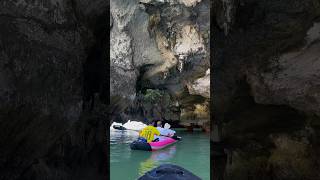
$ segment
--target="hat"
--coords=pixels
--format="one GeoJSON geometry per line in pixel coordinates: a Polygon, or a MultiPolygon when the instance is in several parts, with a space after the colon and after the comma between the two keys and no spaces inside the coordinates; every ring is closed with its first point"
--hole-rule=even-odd
{"type": "Polygon", "coordinates": [[[171,127],[170,124],[166,123],[165,123],[164,127],[165,129],[169,129],[171,127]]]}

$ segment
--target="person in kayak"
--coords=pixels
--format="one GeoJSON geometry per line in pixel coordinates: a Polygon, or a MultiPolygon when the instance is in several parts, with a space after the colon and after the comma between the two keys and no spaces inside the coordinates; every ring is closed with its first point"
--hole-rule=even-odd
{"type": "Polygon", "coordinates": [[[160,121],[158,121],[157,124],[157,129],[160,133],[160,135],[169,137],[173,137],[175,133],[175,131],[168,128],[172,127],[169,125],[171,124],[165,123],[164,129],[162,126],[162,122],[160,121]]]}
{"type": "Polygon", "coordinates": [[[151,124],[148,125],[148,126],[142,129],[139,133],[139,137],[141,140],[141,138],[145,139],[148,143],[153,141],[154,139],[155,141],[155,137],[153,136],[158,135],[159,137],[160,133],[159,130],[156,128],[151,124]]]}
{"type": "Polygon", "coordinates": [[[160,121],[157,121],[157,127],[163,128],[162,127],[162,121],[158,120],[160,121]]]}

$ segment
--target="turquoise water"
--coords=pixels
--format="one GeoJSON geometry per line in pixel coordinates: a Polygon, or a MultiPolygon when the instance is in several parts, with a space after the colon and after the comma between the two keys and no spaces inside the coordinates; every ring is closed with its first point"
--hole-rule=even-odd
{"type": "Polygon", "coordinates": [[[137,132],[131,131],[112,131],[110,134],[110,172],[111,180],[134,180],[146,173],[148,171],[164,163],[169,163],[178,165],[190,171],[204,180],[210,180],[210,154],[209,135],[202,132],[195,132],[177,131],[177,135],[183,137],[182,141],[176,143],[161,150],[150,152],[134,150],[136,151],[130,150],[129,144],[136,139],[138,135],[137,132]]]}

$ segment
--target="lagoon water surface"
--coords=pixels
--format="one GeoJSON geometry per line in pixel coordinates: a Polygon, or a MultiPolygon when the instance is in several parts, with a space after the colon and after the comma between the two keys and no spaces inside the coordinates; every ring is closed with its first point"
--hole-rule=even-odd
{"type": "Polygon", "coordinates": [[[136,140],[138,133],[133,131],[110,131],[110,174],[111,180],[135,180],[150,170],[164,163],[169,163],[178,165],[190,171],[204,180],[210,180],[210,140],[209,134],[197,131],[193,132],[189,132],[180,130],[177,131],[177,135],[182,137],[182,141],[176,143],[161,150],[150,152],[145,151],[131,150],[129,146],[132,141],[136,140]]]}

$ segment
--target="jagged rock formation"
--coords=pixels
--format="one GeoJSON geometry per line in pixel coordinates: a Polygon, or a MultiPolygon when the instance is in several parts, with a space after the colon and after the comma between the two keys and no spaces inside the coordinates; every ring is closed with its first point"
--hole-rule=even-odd
{"type": "Polygon", "coordinates": [[[207,98],[210,98],[210,70],[209,68],[206,72],[205,76],[200,78],[193,82],[193,84],[188,85],[188,89],[190,94],[197,94],[207,98]]]}
{"type": "Polygon", "coordinates": [[[113,18],[113,25],[110,36],[111,40],[110,49],[111,58],[110,65],[111,95],[120,95],[124,97],[134,99],[136,91],[135,89],[137,78],[139,74],[139,68],[146,64],[158,64],[162,62],[159,51],[156,46],[154,39],[150,38],[148,31],[148,26],[149,16],[139,5],[137,1],[129,1],[124,0],[120,1],[111,1],[111,15],[113,18]]]}
{"type": "Polygon", "coordinates": [[[213,0],[212,5],[214,29],[211,29],[214,47],[209,47],[209,8],[210,0],[171,0],[167,1],[153,0],[113,0],[110,19],[105,15],[108,1],[100,0],[60,0],[50,1],[2,0],[0,4],[0,69],[0,147],[0,163],[1,179],[89,179],[101,177],[104,170],[103,149],[105,142],[105,104],[108,100],[108,85],[111,89],[112,101],[118,103],[124,110],[128,104],[127,98],[133,100],[137,97],[137,91],[148,89],[162,89],[172,98],[169,103],[181,119],[199,118],[208,117],[208,97],[212,98],[214,120],[223,126],[222,139],[233,153],[233,163],[227,166],[227,178],[232,179],[258,179],[319,179],[319,106],[319,28],[320,4],[318,0],[282,0],[213,0]],[[111,81],[107,83],[106,40],[107,27],[111,27],[111,52],[110,71],[111,81]],[[209,67],[209,57],[210,53],[213,57],[211,73],[213,77],[213,94],[208,94],[208,77],[206,73],[209,67]],[[205,87],[207,91],[199,91],[200,87],[205,87]]]}
{"type": "MultiPolygon", "coordinates": [[[[132,108],[134,107],[142,109],[140,121],[143,116],[149,117],[148,113],[144,115],[142,111],[162,111],[145,104],[146,107],[137,106],[137,94],[143,93],[147,89],[160,89],[170,96],[170,102],[163,104],[172,107],[171,111],[164,113],[160,113],[163,118],[175,118],[171,120],[180,120],[179,115],[181,110],[177,110],[177,108],[194,112],[195,108],[194,103],[203,103],[207,104],[208,99],[210,79],[206,72],[209,67],[209,1],[146,1],[111,1],[111,12],[113,23],[111,34],[111,97],[121,96],[124,102],[131,98],[133,106],[128,103],[117,104],[122,111],[129,111],[138,112],[132,108]],[[205,92],[200,92],[197,88],[198,85],[203,86],[207,86],[205,92]],[[194,83],[198,83],[197,79],[203,76],[207,77],[198,81],[202,83],[192,86],[194,83]],[[188,86],[197,89],[188,91],[188,86]],[[180,105],[175,106],[176,102],[180,105]]],[[[119,114],[115,118],[121,116],[126,122],[127,118],[136,118],[119,114]]],[[[167,107],[159,107],[159,109],[167,109],[167,107]]],[[[188,116],[191,118],[195,116],[188,116]]]]}
{"type": "MultiPolygon", "coordinates": [[[[316,0],[298,1],[265,1],[245,0],[237,1],[215,0],[213,4],[213,18],[215,22],[213,33],[214,44],[213,71],[213,113],[214,121],[223,129],[221,138],[223,143],[227,145],[232,152],[232,164],[227,165],[226,179],[319,179],[318,167],[319,161],[315,158],[319,149],[319,123],[320,119],[319,112],[319,49],[319,32],[320,2],[316,0]]],[[[219,171],[215,174],[219,177],[219,171]]]]}
{"type": "Polygon", "coordinates": [[[320,99],[319,95],[320,83],[320,42],[319,44],[320,36],[320,23],[315,23],[307,32],[305,39],[306,43],[305,45],[290,52],[282,54],[282,55],[271,60],[271,70],[267,72],[258,73],[254,70],[248,72],[248,80],[251,85],[254,98],[257,103],[262,104],[287,104],[296,109],[307,113],[311,115],[315,115],[320,116],[320,99]],[[314,37],[309,37],[313,34],[314,32],[314,37]]]}

